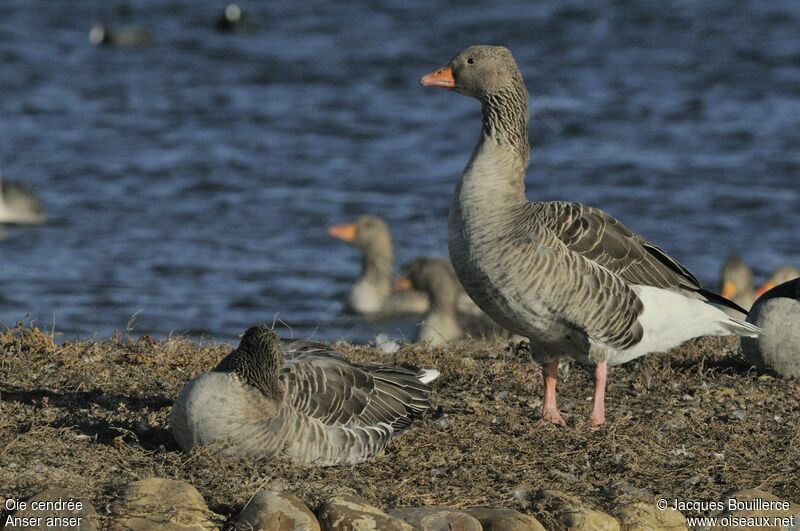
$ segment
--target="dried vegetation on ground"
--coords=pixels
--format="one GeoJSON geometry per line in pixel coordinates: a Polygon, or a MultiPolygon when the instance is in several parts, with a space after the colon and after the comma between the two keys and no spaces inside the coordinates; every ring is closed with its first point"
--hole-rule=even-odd
{"type": "Polygon", "coordinates": [[[800,384],[754,373],[739,356],[733,339],[700,339],[666,354],[651,356],[611,370],[607,397],[609,425],[597,434],[585,429],[592,391],[588,370],[574,365],[558,389],[567,429],[538,424],[542,382],[538,367],[504,345],[466,341],[439,350],[410,345],[389,356],[368,348],[339,344],[341,351],[352,360],[383,360],[440,369],[432,399],[437,411],[425,417],[375,461],[352,467],[311,468],[284,462],[252,462],[218,457],[202,450],[187,454],[180,451],[170,436],[169,417],[172,400],[188,379],[214,366],[232,347],[177,338],[158,341],[145,337],[56,344],[48,333],[20,327],[0,332],[0,491],[5,498],[25,498],[50,486],[63,486],[93,501],[101,514],[123,484],[153,475],[181,479],[195,485],[214,512],[233,517],[259,488],[269,487],[295,494],[311,506],[334,494],[351,491],[384,508],[423,505],[508,507],[536,515],[546,526],[553,516],[524,493],[546,488],[561,490],[609,512],[623,499],[677,498],[683,500],[715,500],[734,490],[758,486],[788,501],[800,502],[800,384]]]}

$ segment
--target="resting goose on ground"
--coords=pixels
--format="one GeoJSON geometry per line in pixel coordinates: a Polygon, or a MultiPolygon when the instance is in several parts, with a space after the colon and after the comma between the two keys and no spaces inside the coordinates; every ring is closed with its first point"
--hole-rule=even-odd
{"type": "Polygon", "coordinates": [[[712,335],[758,336],[759,328],[727,315],[707,302],[737,307],[734,303],[703,289],[695,276],[667,254],[601,210],[574,202],[529,202],[525,195],[524,178],[530,150],[528,139],[528,92],[510,50],[497,46],[472,46],[457,54],[448,65],[420,78],[421,85],[447,88],[478,99],[482,105],[482,127],[480,139],[456,187],[449,214],[448,247],[455,270],[468,295],[492,318],[509,331],[529,338],[532,355],[542,363],[545,386],[542,417],[546,421],[565,425],[556,403],[557,368],[560,358],[574,358],[596,364],[594,401],[591,416],[592,430],[605,423],[604,398],[607,368],[653,352],[666,351],[694,337],[712,335]]]}
{"type": "Polygon", "coordinates": [[[46,215],[42,203],[35,193],[25,186],[17,183],[4,181],[0,175],[0,224],[4,223],[11,224],[40,224],[46,222],[46,215]]]}
{"type": "MultiPolygon", "coordinates": [[[[756,297],[752,270],[738,255],[730,255],[724,263],[721,272],[721,295],[735,303],[746,310],[749,310],[756,297]]],[[[743,317],[743,314],[732,308],[724,307],[723,310],[729,315],[736,317],[743,317]]]]}
{"type": "Polygon", "coordinates": [[[800,379],[800,278],[795,278],[772,288],[758,298],[753,305],[747,320],[763,330],[758,338],[743,338],[741,344],[744,355],[761,370],[772,370],[785,377],[792,377],[800,379]]]}
{"type": "Polygon", "coordinates": [[[284,456],[296,461],[324,466],[359,463],[376,456],[393,439],[406,431],[414,419],[430,407],[428,383],[439,375],[435,370],[416,371],[374,363],[362,364],[350,363],[326,345],[306,340],[281,341],[268,326],[248,328],[237,348],[224,358],[214,370],[190,381],[179,394],[172,408],[171,425],[176,442],[185,450],[198,446],[216,445],[227,454],[254,458],[284,456]]]}
{"type": "Polygon", "coordinates": [[[428,343],[432,346],[441,346],[466,335],[477,338],[510,337],[509,333],[478,309],[479,315],[459,313],[459,299],[464,293],[449,260],[440,258],[417,258],[402,268],[402,276],[395,281],[395,289],[402,290],[415,288],[426,293],[430,300],[430,308],[417,328],[417,334],[415,341],[428,343]]]}
{"type": "Polygon", "coordinates": [[[755,292],[755,296],[759,297],[776,286],[797,278],[800,278],[800,269],[793,266],[787,265],[776,269],[764,284],[755,292]]]}
{"type": "Polygon", "coordinates": [[[393,247],[389,229],[384,220],[376,216],[367,214],[361,216],[354,222],[329,228],[328,232],[330,236],[341,240],[359,249],[362,255],[362,267],[360,275],[351,288],[348,299],[348,308],[358,314],[370,315],[421,314],[428,310],[429,303],[427,295],[415,290],[392,293],[392,281],[394,261],[393,247]]]}

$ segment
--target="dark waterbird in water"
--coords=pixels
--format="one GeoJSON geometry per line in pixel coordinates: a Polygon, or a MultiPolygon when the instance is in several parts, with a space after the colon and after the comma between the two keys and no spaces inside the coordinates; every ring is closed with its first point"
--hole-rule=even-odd
{"type": "Polygon", "coordinates": [[[151,32],[144,28],[130,26],[126,26],[115,29],[111,29],[105,23],[95,23],[92,27],[89,33],[89,41],[96,46],[103,46],[125,48],[129,48],[149,46],[153,44],[154,40],[151,32]]]}
{"type": "Polygon", "coordinates": [[[250,18],[241,8],[237,3],[229,3],[224,9],[222,13],[217,20],[215,24],[217,31],[225,33],[244,32],[254,31],[255,27],[250,18]]]}

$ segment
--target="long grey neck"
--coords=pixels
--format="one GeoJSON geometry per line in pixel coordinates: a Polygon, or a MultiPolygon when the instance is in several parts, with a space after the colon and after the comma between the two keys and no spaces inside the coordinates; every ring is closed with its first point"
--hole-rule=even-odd
{"type": "Polygon", "coordinates": [[[483,137],[492,140],[499,145],[508,147],[516,151],[524,168],[528,164],[530,153],[530,147],[528,137],[528,125],[529,121],[528,108],[528,94],[523,82],[519,77],[507,87],[495,93],[486,95],[481,99],[482,109],[482,129],[483,137]]]}
{"type": "Polygon", "coordinates": [[[482,100],[482,134],[464,173],[461,184],[457,190],[458,194],[464,194],[462,201],[474,203],[512,205],[526,202],[524,179],[525,171],[530,155],[530,147],[528,141],[528,95],[521,78],[506,88],[490,95],[486,95],[482,100]]]}
{"type": "Polygon", "coordinates": [[[393,252],[390,246],[389,248],[378,248],[365,250],[362,255],[362,270],[358,281],[362,281],[377,285],[391,282],[393,263],[393,252]]]}
{"type": "Polygon", "coordinates": [[[449,276],[437,275],[429,280],[426,291],[430,300],[430,314],[457,314],[458,308],[459,289],[456,279],[449,276]]]}

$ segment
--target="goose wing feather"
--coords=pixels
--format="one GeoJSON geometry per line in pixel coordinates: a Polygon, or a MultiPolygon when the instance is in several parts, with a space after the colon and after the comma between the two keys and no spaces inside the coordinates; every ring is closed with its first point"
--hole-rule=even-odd
{"type": "Polygon", "coordinates": [[[430,387],[420,382],[414,371],[372,363],[360,365],[348,362],[334,351],[313,350],[297,353],[287,358],[281,375],[286,387],[286,402],[290,407],[323,423],[348,427],[391,426],[396,432],[405,430],[420,413],[430,407],[429,399],[430,387]]]}
{"type": "Polygon", "coordinates": [[[657,247],[634,233],[614,218],[600,210],[576,203],[558,202],[526,203],[512,233],[513,243],[507,256],[510,265],[519,271],[520,276],[527,279],[527,290],[535,289],[540,303],[574,327],[585,331],[590,338],[616,349],[627,349],[637,344],[643,338],[643,329],[638,319],[645,308],[632,285],[643,285],[672,290],[686,290],[688,297],[700,291],[699,282],[688,270],[657,247]]]}
{"type": "Polygon", "coordinates": [[[605,268],[629,284],[643,285],[667,289],[678,288],[694,291],[701,289],[699,281],[690,271],[657,246],[631,231],[615,218],[599,209],[577,203],[556,202],[533,203],[537,211],[537,219],[545,222],[548,229],[571,251],[605,268]]]}

